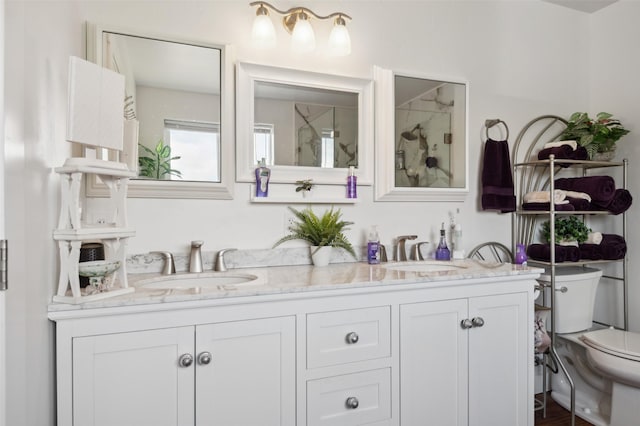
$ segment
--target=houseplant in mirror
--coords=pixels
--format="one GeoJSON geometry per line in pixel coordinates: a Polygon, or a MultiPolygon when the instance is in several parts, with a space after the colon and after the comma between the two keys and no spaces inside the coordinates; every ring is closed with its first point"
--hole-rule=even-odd
{"type": "Polygon", "coordinates": [[[601,112],[597,114],[595,119],[589,117],[587,113],[583,112],[575,112],[570,118],[566,128],[560,136],[561,140],[575,140],[586,149],[591,160],[599,160],[608,161],[612,159],[615,151],[615,146],[616,142],[625,135],[629,133],[629,130],[625,129],[619,120],[613,118],[612,114],[605,112],[601,112]]]}
{"type": "Polygon", "coordinates": [[[142,177],[146,177],[156,179],[163,179],[168,176],[172,175],[181,178],[181,172],[171,168],[171,161],[180,159],[180,156],[171,156],[171,147],[164,144],[163,140],[159,140],[154,149],[151,149],[141,144],[138,145],[143,149],[147,156],[139,156],[139,165],[140,169],[139,174],[142,177]]]}
{"type": "Polygon", "coordinates": [[[287,241],[294,240],[303,240],[311,243],[311,255],[314,265],[319,266],[326,266],[329,262],[331,247],[344,249],[356,259],[357,257],[352,245],[345,236],[344,233],[353,222],[345,221],[341,220],[341,211],[332,208],[326,211],[320,216],[317,215],[309,208],[299,211],[289,206],[289,210],[295,215],[296,221],[287,228],[291,232],[276,242],[273,247],[275,247],[287,241]]]}

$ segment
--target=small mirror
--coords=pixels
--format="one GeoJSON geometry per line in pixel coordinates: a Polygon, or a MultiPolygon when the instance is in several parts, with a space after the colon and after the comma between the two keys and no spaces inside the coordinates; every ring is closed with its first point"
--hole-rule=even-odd
{"type": "Polygon", "coordinates": [[[455,79],[427,78],[409,74],[403,74],[377,68],[374,71],[378,91],[376,105],[378,121],[376,147],[377,156],[376,173],[376,201],[418,201],[422,200],[449,201],[462,200],[468,191],[467,118],[468,83],[455,79]]]}
{"type": "Polygon", "coordinates": [[[372,82],[367,80],[245,63],[237,65],[237,112],[236,116],[238,141],[237,150],[237,180],[251,182],[255,180],[254,169],[262,157],[272,170],[271,181],[278,183],[291,183],[304,179],[311,179],[318,184],[344,184],[349,166],[356,167],[359,184],[371,184],[372,149],[369,145],[372,137],[372,82]]]}
{"type": "MultiPolygon", "coordinates": [[[[175,40],[97,26],[93,32],[88,26],[88,46],[93,48],[89,60],[125,75],[125,96],[123,113],[127,123],[135,123],[138,137],[128,137],[125,123],[125,152],[135,152],[131,146],[137,146],[139,161],[138,178],[131,180],[128,193],[130,197],[183,198],[231,198],[233,141],[232,114],[230,105],[231,87],[225,80],[228,73],[225,47],[221,46],[175,40]]],[[[87,196],[106,196],[106,187],[94,178],[87,186],[87,196]]],[[[97,157],[105,158],[106,152],[98,152],[97,157]]]]}

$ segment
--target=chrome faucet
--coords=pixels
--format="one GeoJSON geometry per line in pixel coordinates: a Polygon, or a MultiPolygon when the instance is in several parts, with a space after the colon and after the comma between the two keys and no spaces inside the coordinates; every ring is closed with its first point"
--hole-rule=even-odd
{"type": "Polygon", "coordinates": [[[201,252],[201,246],[205,243],[202,241],[191,241],[191,249],[189,263],[189,272],[194,273],[198,273],[203,272],[203,268],[201,252]]]}
{"type": "Polygon", "coordinates": [[[165,251],[154,251],[149,254],[156,254],[161,256],[164,261],[163,268],[161,272],[164,275],[168,275],[175,274],[176,272],[175,264],[173,255],[169,252],[165,251]]]}
{"type": "Polygon", "coordinates": [[[413,245],[412,250],[411,259],[414,260],[424,260],[421,250],[422,245],[425,245],[430,243],[426,241],[422,241],[424,242],[418,242],[413,245]]]}
{"type": "Polygon", "coordinates": [[[396,260],[399,261],[405,261],[407,260],[405,244],[407,239],[408,240],[415,240],[417,237],[417,235],[405,235],[401,236],[397,236],[397,243],[396,260]]]}
{"type": "Polygon", "coordinates": [[[229,248],[231,249],[223,249],[218,252],[216,256],[215,264],[214,269],[216,271],[222,272],[227,271],[227,270],[224,259],[224,254],[227,252],[234,251],[237,249],[233,248],[229,248]]]}

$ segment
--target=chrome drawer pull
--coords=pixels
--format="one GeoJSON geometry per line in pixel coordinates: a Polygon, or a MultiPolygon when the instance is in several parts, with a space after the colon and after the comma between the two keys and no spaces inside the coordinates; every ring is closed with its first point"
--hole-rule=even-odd
{"type": "Polygon", "coordinates": [[[346,335],[346,342],[349,344],[354,344],[358,342],[359,341],[359,337],[357,333],[355,332],[351,332],[346,335]]]}
{"type": "Polygon", "coordinates": [[[482,327],[484,324],[485,323],[483,318],[481,317],[475,317],[471,320],[473,327],[482,327]]]}
{"type": "Polygon", "coordinates": [[[355,397],[350,397],[346,399],[346,404],[345,404],[348,409],[357,409],[359,405],[359,402],[357,398],[355,397]]]}
{"type": "Polygon", "coordinates": [[[462,329],[469,329],[473,327],[474,326],[471,320],[467,318],[467,319],[462,320],[460,324],[462,329]]]}
{"type": "Polygon", "coordinates": [[[197,360],[199,365],[207,365],[211,362],[212,358],[212,356],[210,352],[203,352],[199,354],[197,360]]]}

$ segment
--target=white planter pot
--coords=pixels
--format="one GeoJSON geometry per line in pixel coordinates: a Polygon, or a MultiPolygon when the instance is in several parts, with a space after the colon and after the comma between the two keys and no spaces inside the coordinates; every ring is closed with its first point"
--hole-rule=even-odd
{"type": "Polygon", "coordinates": [[[330,259],[332,250],[332,247],[326,246],[320,247],[314,246],[310,247],[312,261],[315,266],[326,266],[330,263],[330,259]]]}

